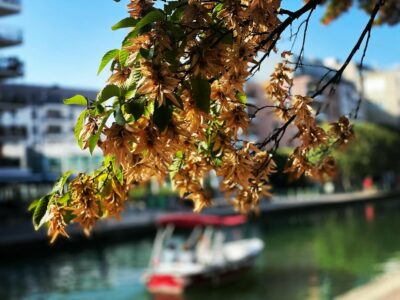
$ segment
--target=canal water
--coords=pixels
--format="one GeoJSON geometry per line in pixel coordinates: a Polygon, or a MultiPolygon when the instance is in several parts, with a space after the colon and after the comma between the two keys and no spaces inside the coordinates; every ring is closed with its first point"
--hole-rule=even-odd
{"type": "MultiPolygon", "coordinates": [[[[213,300],[218,299],[240,300],[263,299],[330,299],[370,280],[381,273],[400,266],[400,201],[383,201],[374,204],[351,206],[322,211],[287,213],[263,216],[261,220],[250,225],[248,229],[264,239],[266,247],[253,269],[236,280],[217,287],[205,287],[189,291],[182,299],[190,300],[201,299],[213,300]]],[[[151,299],[141,282],[141,275],[147,264],[151,249],[152,239],[147,238],[108,245],[101,245],[77,251],[30,257],[28,248],[26,258],[17,260],[1,258],[0,267],[0,299],[62,300],[128,300],[151,299]]]]}

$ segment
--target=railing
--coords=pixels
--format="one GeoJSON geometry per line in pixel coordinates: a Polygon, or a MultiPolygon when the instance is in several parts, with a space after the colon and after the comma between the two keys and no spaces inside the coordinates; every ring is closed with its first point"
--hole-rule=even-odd
{"type": "Polygon", "coordinates": [[[16,75],[22,75],[23,71],[23,63],[16,57],[10,57],[6,58],[0,58],[0,74],[3,73],[12,73],[16,75]]]}
{"type": "Polygon", "coordinates": [[[13,141],[22,139],[24,140],[28,138],[28,129],[24,126],[11,126],[7,127],[3,126],[0,126],[0,140],[13,140],[13,141]]]}
{"type": "Polygon", "coordinates": [[[17,5],[21,5],[21,0],[0,0],[0,4],[6,4],[17,5]]]}
{"type": "Polygon", "coordinates": [[[10,27],[6,27],[2,26],[0,28],[0,42],[8,42],[13,44],[17,44],[22,42],[23,40],[23,35],[22,30],[10,27]]]}

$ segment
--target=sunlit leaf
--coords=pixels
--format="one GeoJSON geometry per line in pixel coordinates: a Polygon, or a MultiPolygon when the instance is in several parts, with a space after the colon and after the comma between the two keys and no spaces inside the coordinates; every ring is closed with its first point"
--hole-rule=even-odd
{"type": "Polygon", "coordinates": [[[142,28],[147,25],[153,23],[157,21],[161,21],[165,19],[165,14],[160,10],[155,10],[151,11],[142,18],[136,25],[134,29],[127,36],[124,40],[123,45],[127,45],[126,44],[130,39],[138,36],[142,28]]]}
{"type": "Polygon", "coordinates": [[[132,17],[128,17],[124,19],[123,19],[117,23],[112,26],[112,30],[117,30],[122,28],[126,28],[133,27],[137,24],[139,20],[131,18],[132,17]]]}
{"type": "Polygon", "coordinates": [[[39,199],[39,200],[35,208],[33,215],[33,223],[36,231],[37,230],[45,223],[45,217],[51,197],[51,195],[47,195],[39,199]]]}
{"type": "Polygon", "coordinates": [[[41,199],[37,199],[35,200],[29,205],[28,210],[29,211],[31,211],[35,209],[38,204],[40,200],[41,199]]]}
{"type": "Polygon", "coordinates": [[[83,142],[80,138],[80,136],[84,123],[84,121],[88,113],[88,111],[87,110],[83,110],[80,114],[78,118],[74,129],[75,137],[75,138],[79,145],[82,150],[83,147],[83,142]]]}
{"type": "Polygon", "coordinates": [[[239,92],[237,92],[236,95],[237,99],[243,104],[246,104],[247,100],[247,98],[246,94],[239,92]]]}
{"type": "Polygon", "coordinates": [[[105,67],[106,67],[109,62],[117,57],[120,51],[119,49],[114,49],[109,51],[103,56],[103,57],[100,64],[97,75],[98,73],[98,76],[105,67]]]}
{"type": "Polygon", "coordinates": [[[107,85],[107,86],[103,88],[100,92],[97,97],[97,102],[101,103],[113,97],[120,97],[121,91],[119,87],[115,85],[107,85]]]}
{"type": "Polygon", "coordinates": [[[126,66],[126,62],[129,56],[129,52],[125,50],[121,50],[119,53],[119,61],[122,67],[125,67],[126,66]]]}
{"type": "Polygon", "coordinates": [[[53,187],[51,194],[58,193],[62,193],[64,187],[67,181],[72,174],[72,172],[71,171],[67,171],[60,177],[53,187]]]}
{"type": "Polygon", "coordinates": [[[88,143],[89,141],[89,150],[91,154],[92,154],[99,140],[103,129],[108,119],[112,112],[111,109],[103,118],[103,119],[98,129],[97,130],[96,134],[90,137],[88,143]]]}
{"type": "Polygon", "coordinates": [[[178,151],[175,155],[175,156],[172,163],[169,168],[169,174],[172,182],[174,181],[172,180],[179,171],[183,163],[183,161],[184,155],[182,151],[178,151]]]}
{"type": "Polygon", "coordinates": [[[64,104],[71,105],[76,105],[87,106],[87,100],[84,96],[80,95],[76,95],[72,97],[64,100],[64,104]]]}

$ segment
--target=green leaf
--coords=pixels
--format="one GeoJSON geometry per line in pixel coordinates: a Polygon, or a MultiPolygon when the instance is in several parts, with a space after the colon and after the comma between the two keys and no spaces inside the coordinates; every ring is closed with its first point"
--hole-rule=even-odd
{"type": "Polygon", "coordinates": [[[61,194],[66,183],[68,179],[72,174],[72,172],[71,171],[67,171],[60,177],[53,187],[53,188],[50,194],[58,193],[61,194]]]}
{"type": "Polygon", "coordinates": [[[120,166],[119,168],[115,168],[114,173],[116,177],[120,184],[123,184],[124,183],[124,179],[122,169],[120,166]]]}
{"type": "Polygon", "coordinates": [[[49,203],[52,196],[50,195],[46,195],[39,200],[33,214],[33,222],[35,230],[37,230],[45,223],[46,219],[45,217],[47,212],[49,203]]]}
{"type": "Polygon", "coordinates": [[[185,33],[181,26],[175,25],[175,24],[171,22],[167,22],[166,24],[168,31],[167,31],[170,37],[171,36],[175,42],[179,41],[183,38],[185,37],[185,33]]]}
{"type": "Polygon", "coordinates": [[[72,212],[73,211],[67,210],[63,216],[64,221],[67,225],[68,224],[75,218],[76,218],[76,214],[75,216],[72,212]]]}
{"type": "Polygon", "coordinates": [[[98,74],[99,75],[103,69],[107,66],[108,63],[119,55],[120,50],[118,49],[114,49],[109,51],[103,56],[103,57],[100,64],[97,75],[98,74]]]}
{"type": "Polygon", "coordinates": [[[119,87],[115,85],[107,85],[107,86],[103,88],[100,92],[97,97],[97,102],[100,103],[101,103],[113,97],[120,97],[121,93],[121,91],[119,87]]]}
{"type": "Polygon", "coordinates": [[[155,106],[154,111],[153,118],[154,122],[161,132],[162,131],[163,131],[168,125],[172,118],[172,109],[170,106],[166,105],[162,105],[159,107],[155,106]]]}
{"type": "Polygon", "coordinates": [[[137,37],[143,27],[149,24],[153,23],[157,21],[161,21],[165,19],[165,14],[160,10],[153,10],[148,13],[137,23],[135,27],[128,35],[125,39],[123,43],[124,44],[132,38],[137,37]]]}
{"type": "Polygon", "coordinates": [[[223,7],[223,5],[224,4],[220,3],[216,5],[213,10],[213,13],[221,11],[223,7]]]}
{"type": "Polygon", "coordinates": [[[87,106],[87,100],[84,96],[80,95],[76,95],[72,97],[64,100],[64,104],[69,105],[76,105],[87,106]]]}
{"type": "Polygon", "coordinates": [[[176,22],[180,22],[180,21],[182,18],[184,14],[185,8],[185,6],[181,5],[183,6],[178,7],[171,16],[170,19],[172,21],[176,22]]]}
{"type": "Polygon", "coordinates": [[[121,50],[119,53],[119,61],[122,67],[125,67],[126,66],[126,62],[129,56],[129,55],[128,51],[124,50],[121,50]]]}
{"type": "Polygon", "coordinates": [[[239,92],[236,93],[236,97],[242,104],[246,104],[247,100],[247,98],[246,94],[239,92]]]}
{"type": "Polygon", "coordinates": [[[154,57],[154,47],[152,47],[149,49],[140,48],[140,50],[139,50],[142,57],[148,60],[154,57]]]}
{"type": "Polygon", "coordinates": [[[122,47],[125,47],[131,44],[131,41],[129,41],[133,38],[134,38],[136,33],[132,31],[130,32],[129,32],[123,40],[122,45],[122,47]]]}
{"type": "Polygon", "coordinates": [[[126,122],[126,121],[123,115],[122,109],[120,105],[119,104],[114,112],[114,114],[115,120],[118,125],[123,126],[126,122]]]}
{"type": "Polygon", "coordinates": [[[169,1],[171,2],[167,2],[164,6],[164,10],[166,13],[166,14],[170,15],[172,12],[173,11],[179,7],[179,6],[183,4],[182,3],[181,1],[169,1]]]}
{"type": "Polygon", "coordinates": [[[80,136],[84,123],[84,121],[87,115],[88,112],[85,108],[80,114],[77,120],[74,130],[75,134],[75,138],[78,143],[78,144],[82,150],[83,144],[83,143],[81,139],[80,140],[80,136]]]}
{"type": "Polygon", "coordinates": [[[155,105],[154,101],[149,101],[145,107],[144,115],[148,117],[149,117],[154,113],[154,109],[155,105]]]}
{"type": "Polygon", "coordinates": [[[178,173],[181,168],[183,163],[184,155],[182,151],[181,151],[176,152],[176,153],[172,163],[169,168],[169,173],[171,181],[173,182],[173,179],[177,173],[178,173]]]}
{"type": "Polygon", "coordinates": [[[125,93],[125,99],[128,100],[134,98],[136,93],[136,86],[135,84],[132,88],[125,90],[124,95],[125,93]]]}
{"type": "Polygon", "coordinates": [[[101,135],[103,129],[108,119],[112,112],[112,110],[111,110],[107,112],[102,121],[95,135],[91,136],[88,141],[89,145],[89,150],[91,154],[92,154],[96,146],[101,135]]]}
{"type": "Polygon", "coordinates": [[[71,195],[68,191],[68,193],[65,193],[62,197],[57,200],[58,203],[62,205],[67,205],[70,199],[71,199],[71,195]]]}
{"type": "Polygon", "coordinates": [[[126,112],[132,115],[133,115],[134,119],[137,120],[144,114],[145,109],[146,99],[145,97],[142,97],[138,99],[131,99],[125,106],[126,112]]]}
{"type": "Polygon", "coordinates": [[[199,77],[196,77],[191,80],[192,91],[196,104],[197,107],[204,112],[208,113],[210,110],[210,102],[211,88],[210,83],[206,80],[199,77]]]}
{"type": "Polygon", "coordinates": [[[31,211],[35,209],[38,204],[40,200],[41,199],[37,199],[35,200],[29,205],[28,210],[29,211],[31,211]]]}
{"type": "Polygon", "coordinates": [[[115,176],[120,183],[123,184],[123,174],[121,166],[117,167],[116,165],[116,161],[115,156],[108,155],[110,156],[106,156],[105,161],[105,165],[109,165],[111,163],[112,168],[115,176]]]}
{"type": "Polygon", "coordinates": [[[130,17],[128,17],[126,18],[121,20],[117,23],[112,26],[112,30],[117,30],[123,28],[133,27],[137,24],[139,20],[138,19],[134,19],[130,17]]]}
{"type": "Polygon", "coordinates": [[[102,115],[104,113],[105,109],[103,105],[98,103],[95,106],[96,115],[102,115]]]}
{"type": "Polygon", "coordinates": [[[215,166],[216,167],[218,168],[219,167],[222,165],[222,160],[219,158],[214,158],[212,159],[215,166]]]}

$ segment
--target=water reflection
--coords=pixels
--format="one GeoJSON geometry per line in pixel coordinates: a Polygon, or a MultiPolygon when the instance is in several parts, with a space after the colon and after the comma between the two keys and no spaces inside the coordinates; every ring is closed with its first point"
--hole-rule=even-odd
{"type": "MultiPolygon", "coordinates": [[[[192,289],[183,297],[187,300],[205,299],[209,300],[225,298],[232,300],[241,299],[329,299],[367,281],[384,270],[398,266],[400,259],[400,241],[397,237],[400,229],[399,204],[388,203],[370,207],[348,208],[330,212],[285,216],[275,220],[271,217],[263,224],[253,224],[248,230],[257,232],[264,238],[266,245],[265,250],[252,271],[241,276],[237,281],[228,283],[217,287],[192,289]]],[[[84,250],[79,252],[59,254],[40,258],[30,258],[17,262],[0,262],[0,299],[66,299],[70,300],[77,299],[151,299],[144,289],[140,279],[149,259],[152,239],[145,240],[84,250]]],[[[156,300],[183,300],[183,298],[159,298],[156,300]]]]}

